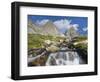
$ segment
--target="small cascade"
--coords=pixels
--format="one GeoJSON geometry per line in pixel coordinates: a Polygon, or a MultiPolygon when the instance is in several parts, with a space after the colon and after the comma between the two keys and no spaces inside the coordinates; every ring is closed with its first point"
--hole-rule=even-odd
{"type": "Polygon", "coordinates": [[[76,51],[68,51],[64,52],[59,52],[51,53],[48,58],[46,64],[46,65],[50,66],[55,65],[76,65],[81,63],[79,62],[83,59],[81,59],[76,51]]]}

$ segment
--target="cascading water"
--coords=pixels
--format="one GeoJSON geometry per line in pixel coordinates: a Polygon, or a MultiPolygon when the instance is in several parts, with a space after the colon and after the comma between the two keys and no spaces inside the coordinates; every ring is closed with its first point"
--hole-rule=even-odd
{"type": "Polygon", "coordinates": [[[51,53],[48,58],[46,64],[47,66],[56,65],[75,65],[79,64],[83,62],[82,59],[81,59],[76,51],[67,51],[65,52],[59,52],[51,53]]]}

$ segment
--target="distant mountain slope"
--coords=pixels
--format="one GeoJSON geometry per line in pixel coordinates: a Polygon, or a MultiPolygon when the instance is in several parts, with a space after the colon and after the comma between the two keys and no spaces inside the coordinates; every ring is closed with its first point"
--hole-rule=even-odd
{"type": "Polygon", "coordinates": [[[33,24],[31,20],[29,20],[28,23],[28,33],[31,34],[36,34],[40,32],[41,31],[39,26],[38,26],[34,24],[33,24]]]}
{"type": "Polygon", "coordinates": [[[38,34],[47,35],[58,36],[62,35],[58,30],[56,26],[54,25],[52,21],[48,21],[45,25],[41,26],[39,26],[31,22],[33,21],[29,20],[28,23],[28,34],[38,34]]]}
{"type": "Polygon", "coordinates": [[[55,25],[50,21],[48,21],[44,26],[43,24],[42,30],[43,34],[44,34],[47,35],[45,34],[50,35],[60,35],[60,33],[55,25]]]}

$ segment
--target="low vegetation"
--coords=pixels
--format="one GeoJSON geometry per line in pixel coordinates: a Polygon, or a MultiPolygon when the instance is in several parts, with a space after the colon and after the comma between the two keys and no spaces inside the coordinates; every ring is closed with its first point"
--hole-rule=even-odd
{"type": "MultiPolygon", "coordinates": [[[[85,40],[86,42],[87,38],[86,36],[80,36],[76,38],[75,38],[71,41],[66,43],[66,38],[62,37],[58,37],[47,35],[33,34],[28,34],[28,48],[29,50],[33,49],[37,49],[35,50],[30,51],[29,55],[30,53],[33,57],[38,55],[41,54],[41,51],[44,51],[40,49],[44,49],[48,51],[49,52],[54,52],[60,50],[60,47],[64,45],[62,44],[66,44],[69,49],[75,49],[79,50],[77,51],[85,60],[86,58],[86,63],[87,61],[87,47],[88,43],[84,43],[85,40]],[[45,40],[47,43],[48,44],[45,44],[45,40]],[[74,43],[78,43],[76,44],[74,46],[74,43]],[[51,41],[52,41],[52,43],[48,42],[51,41]],[[46,46],[45,48],[43,47],[46,46]]],[[[38,58],[32,62],[27,65],[31,66],[44,66],[46,61],[47,61],[48,55],[44,55],[42,56],[39,58],[38,58]]]]}
{"type": "Polygon", "coordinates": [[[79,36],[81,37],[74,38],[74,40],[73,41],[69,43],[68,47],[72,49],[76,49],[80,51],[79,52],[85,55],[87,55],[88,42],[87,44],[87,42],[83,42],[87,40],[87,37],[85,36],[79,36]],[[78,44],[75,44],[76,43],[78,44]]]}
{"type": "Polygon", "coordinates": [[[47,35],[33,34],[28,34],[28,49],[37,48],[42,48],[44,45],[44,41],[47,40],[54,41],[55,42],[59,42],[60,39],[66,39],[62,37],[58,37],[47,35]]]}
{"type": "Polygon", "coordinates": [[[80,37],[76,37],[74,40],[74,42],[78,42],[82,41],[87,40],[87,36],[78,36],[80,37]]]}

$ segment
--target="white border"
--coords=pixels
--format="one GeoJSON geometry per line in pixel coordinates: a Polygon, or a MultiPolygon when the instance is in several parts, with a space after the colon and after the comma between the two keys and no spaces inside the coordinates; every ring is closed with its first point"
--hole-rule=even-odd
{"type": "Polygon", "coordinates": [[[49,8],[32,7],[26,7],[22,6],[24,7],[20,7],[20,74],[21,76],[30,75],[36,75],[51,74],[64,73],[68,73],[83,72],[93,72],[94,70],[94,11],[90,10],[89,11],[85,10],[65,9],[49,8]],[[88,64],[86,65],[74,65],[58,66],[50,66],[34,67],[28,67],[27,64],[27,16],[28,14],[39,15],[48,15],[63,16],[75,16],[84,17],[88,17],[88,64]]]}

